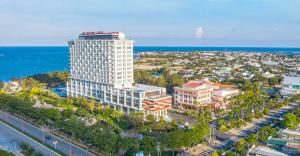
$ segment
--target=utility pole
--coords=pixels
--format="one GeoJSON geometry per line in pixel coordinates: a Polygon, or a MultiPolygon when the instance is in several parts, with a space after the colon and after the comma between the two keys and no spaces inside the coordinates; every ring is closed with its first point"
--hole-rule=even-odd
{"type": "Polygon", "coordinates": [[[160,144],[161,143],[157,142],[157,146],[158,156],[160,156],[160,144]]]}
{"type": "Polygon", "coordinates": [[[242,123],[244,123],[244,110],[242,108],[242,123]]]}
{"type": "Polygon", "coordinates": [[[45,138],[43,125],[42,126],[43,139],[43,143],[45,143],[45,138]]]}
{"type": "Polygon", "coordinates": [[[23,115],[21,120],[22,124],[22,131],[24,131],[24,124],[23,115]]]}
{"type": "Polygon", "coordinates": [[[73,134],[73,132],[71,132],[71,135],[69,145],[69,155],[71,156],[72,154],[72,150],[71,148],[72,144],[71,146],[71,141],[73,134]]]}
{"type": "Polygon", "coordinates": [[[6,113],[5,111],[6,122],[8,120],[8,116],[7,118],[8,114],[7,111],[6,113]]]}

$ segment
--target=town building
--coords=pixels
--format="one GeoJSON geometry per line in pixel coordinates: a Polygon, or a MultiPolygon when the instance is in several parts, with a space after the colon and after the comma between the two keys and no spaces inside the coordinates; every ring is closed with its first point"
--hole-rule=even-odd
{"type": "Polygon", "coordinates": [[[256,146],[258,147],[254,147],[250,149],[249,150],[247,154],[247,156],[288,156],[287,154],[280,152],[268,147],[264,146],[256,146]]]}
{"type": "Polygon", "coordinates": [[[266,142],[269,147],[280,150],[288,155],[299,155],[300,153],[300,134],[299,129],[294,130],[286,129],[281,129],[277,134],[277,136],[275,137],[270,136],[266,142]]]}
{"type": "Polygon", "coordinates": [[[147,114],[152,114],[158,117],[162,116],[167,117],[167,111],[171,106],[171,96],[167,96],[165,88],[134,83],[133,74],[133,41],[126,38],[124,33],[118,32],[85,32],[80,34],[78,39],[69,41],[70,53],[69,51],[70,67],[70,76],[67,85],[67,95],[77,98],[80,96],[90,99],[92,98],[104,104],[108,104],[113,108],[117,109],[126,113],[141,111],[147,114]]]}
{"type": "Polygon", "coordinates": [[[216,108],[227,109],[227,107],[229,104],[230,100],[229,100],[230,98],[239,94],[240,94],[240,91],[237,86],[231,85],[227,85],[219,83],[215,83],[213,84],[214,90],[213,88],[212,96],[213,102],[212,107],[216,109],[216,108]]]}
{"type": "Polygon", "coordinates": [[[210,103],[212,100],[212,94],[213,90],[212,83],[207,79],[204,79],[200,80],[196,80],[190,81],[182,85],[182,87],[174,87],[174,92],[175,90],[174,96],[175,106],[180,107],[186,108],[188,109],[192,109],[196,107],[196,105],[200,104],[204,105],[210,103]]]}
{"type": "Polygon", "coordinates": [[[284,97],[290,97],[296,94],[300,94],[300,74],[296,73],[289,73],[284,76],[283,82],[283,86],[281,90],[280,89],[280,94],[284,97]]]}
{"type": "Polygon", "coordinates": [[[229,98],[233,96],[238,95],[240,92],[237,86],[221,84],[219,83],[214,83],[210,82],[206,77],[206,79],[189,81],[181,86],[183,87],[175,87],[174,89],[175,93],[174,94],[174,98],[175,106],[184,108],[189,109],[193,109],[197,107],[198,105],[209,106],[215,109],[215,108],[219,108],[226,109],[226,106],[229,102],[229,98]]]}

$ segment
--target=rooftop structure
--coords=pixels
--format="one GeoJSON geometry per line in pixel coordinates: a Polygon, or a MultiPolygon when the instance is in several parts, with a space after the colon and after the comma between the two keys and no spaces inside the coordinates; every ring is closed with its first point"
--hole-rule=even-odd
{"type": "Polygon", "coordinates": [[[251,149],[250,150],[248,153],[248,155],[253,156],[288,156],[288,155],[281,152],[277,151],[265,146],[257,146],[259,147],[255,147],[251,149]]]}
{"type": "Polygon", "coordinates": [[[126,38],[125,39],[125,34],[121,32],[106,32],[100,31],[98,32],[84,32],[79,35],[79,39],[82,40],[125,40],[126,38]]]}
{"type": "Polygon", "coordinates": [[[284,76],[283,84],[283,88],[280,91],[281,95],[286,97],[290,97],[296,94],[300,94],[300,74],[294,73],[289,73],[284,76]]]}

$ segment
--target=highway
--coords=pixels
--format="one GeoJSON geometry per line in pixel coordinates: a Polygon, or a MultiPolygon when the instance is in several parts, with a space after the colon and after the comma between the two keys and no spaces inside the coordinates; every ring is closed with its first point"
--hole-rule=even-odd
{"type": "Polygon", "coordinates": [[[27,142],[30,146],[35,148],[35,150],[40,152],[44,154],[44,155],[51,156],[60,156],[60,154],[59,154],[45,146],[36,141],[29,137],[18,131],[12,127],[8,125],[1,121],[0,122],[0,129],[1,135],[5,136],[5,137],[14,142],[18,144],[22,142],[27,142]]]}
{"type": "Polygon", "coordinates": [[[39,140],[45,144],[47,144],[67,155],[72,156],[93,156],[93,154],[75,145],[73,145],[71,140],[65,140],[59,137],[55,136],[49,132],[43,130],[19,118],[2,111],[0,111],[0,119],[8,123],[21,130],[39,140]]]}

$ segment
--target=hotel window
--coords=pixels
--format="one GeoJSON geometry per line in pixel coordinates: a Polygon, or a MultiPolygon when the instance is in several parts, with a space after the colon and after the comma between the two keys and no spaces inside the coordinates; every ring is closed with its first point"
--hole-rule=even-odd
{"type": "Polygon", "coordinates": [[[134,107],[138,108],[139,106],[139,100],[134,100],[134,107]]]}
{"type": "Polygon", "coordinates": [[[130,106],[131,104],[131,98],[127,98],[126,101],[126,105],[130,106]]]}
{"type": "Polygon", "coordinates": [[[122,72],[117,72],[117,75],[122,75],[122,72]]]}
{"type": "Polygon", "coordinates": [[[134,97],[139,98],[140,96],[140,94],[138,93],[134,93],[134,97]]]}
{"type": "Polygon", "coordinates": [[[126,95],[129,96],[131,96],[131,92],[130,91],[126,91],[126,95]]]}

